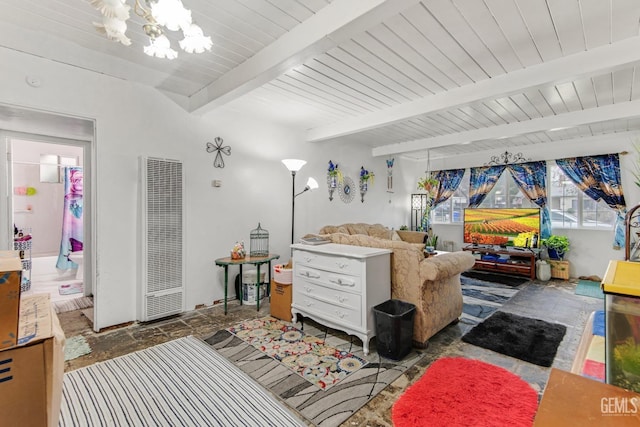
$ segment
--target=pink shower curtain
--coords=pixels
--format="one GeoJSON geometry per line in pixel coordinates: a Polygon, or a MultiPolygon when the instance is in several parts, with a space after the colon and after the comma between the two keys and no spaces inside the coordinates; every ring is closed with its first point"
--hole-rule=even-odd
{"type": "Polygon", "coordinates": [[[67,258],[71,252],[83,251],[83,223],[82,219],[83,205],[83,174],[82,167],[64,167],[64,205],[62,231],[62,235],[60,247],[60,252],[56,266],[59,269],[77,269],[78,265],[67,258]]]}

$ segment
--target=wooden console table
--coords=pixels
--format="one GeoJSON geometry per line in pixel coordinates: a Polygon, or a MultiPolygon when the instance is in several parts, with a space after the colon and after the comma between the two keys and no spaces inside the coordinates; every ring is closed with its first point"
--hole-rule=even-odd
{"type": "Polygon", "coordinates": [[[470,245],[463,248],[464,251],[471,251],[476,257],[474,269],[505,273],[526,276],[533,280],[536,276],[535,266],[536,254],[531,250],[527,248],[520,248],[508,247],[504,248],[497,246],[470,245]],[[489,259],[483,259],[483,255],[488,255],[500,257],[504,261],[500,261],[489,259]]]}

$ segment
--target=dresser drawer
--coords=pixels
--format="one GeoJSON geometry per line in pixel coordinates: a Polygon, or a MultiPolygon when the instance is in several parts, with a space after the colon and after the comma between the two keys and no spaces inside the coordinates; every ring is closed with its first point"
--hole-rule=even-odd
{"type": "Polygon", "coordinates": [[[309,295],[298,294],[294,296],[294,305],[297,305],[301,309],[308,312],[317,314],[325,318],[331,319],[334,322],[356,327],[360,327],[362,323],[362,317],[360,308],[355,309],[350,307],[334,304],[309,295]]]}
{"type": "Polygon", "coordinates": [[[362,288],[361,279],[359,276],[351,276],[301,265],[303,266],[294,266],[295,276],[302,280],[315,282],[334,289],[353,292],[360,293],[362,288]]]}
{"type": "Polygon", "coordinates": [[[294,266],[296,261],[301,265],[351,275],[362,275],[363,262],[362,260],[336,255],[330,255],[315,253],[304,251],[296,251],[294,254],[294,266]]]}
{"type": "Polygon", "coordinates": [[[341,290],[323,286],[306,281],[297,281],[293,287],[294,293],[294,299],[303,298],[310,298],[322,301],[326,303],[338,305],[342,307],[348,308],[359,313],[361,311],[362,299],[359,294],[348,293],[341,290]]]}

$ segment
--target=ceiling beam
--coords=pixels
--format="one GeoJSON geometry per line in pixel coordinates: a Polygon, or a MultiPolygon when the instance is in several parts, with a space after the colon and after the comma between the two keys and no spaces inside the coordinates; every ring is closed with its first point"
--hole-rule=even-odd
{"type": "Polygon", "coordinates": [[[530,133],[545,131],[552,129],[580,126],[598,122],[604,122],[609,120],[624,119],[640,116],[640,100],[637,100],[556,115],[534,119],[527,121],[490,127],[441,136],[391,144],[373,148],[371,153],[375,157],[425,150],[432,148],[451,145],[471,143],[478,141],[496,139],[504,139],[530,133]]]}
{"type": "Polygon", "coordinates": [[[640,61],[640,35],[611,44],[512,72],[412,101],[332,124],[311,129],[307,133],[307,142],[316,142],[348,135],[393,124],[423,115],[454,108],[470,103],[513,95],[536,87],[554,85],[569,81],[573,81],[585,76],[607,73],[640,61]]]}
{"type": "Polygon", "coordinates": [[[335,0],[310,18],[297,26],[263,49],[215,81],[191,96],[189,111],[201,113],[209,111],[221,105],[225,104],[278,77],[315,56],[321,54],[384,20],[418,3],[419,0],[335,0]]]}

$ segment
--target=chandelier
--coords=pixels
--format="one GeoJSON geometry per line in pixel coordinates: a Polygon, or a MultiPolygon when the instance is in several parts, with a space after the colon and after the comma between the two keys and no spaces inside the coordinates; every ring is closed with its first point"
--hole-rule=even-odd
{"type": "MultiPolygon", "coordinates": [[[[133,0],[133,13],[144,19],[143,30],[150,40],[150,44],[144,47],[145,54],[161,58],[173,59],[177,57],[177,51],[171,48],[169,39],[164,35],[165,30],[174,31],[181,30],[184,37],[179,43],[180,47],[188,53],[200,53],[211,50],[212,44],[211,38],[204,35],[202,29],[192,21],[191,11],[184,7],[181,0],[133,0]]],[[[90,2],[103,16],[102,23],[93,23],[97,30],[103,34],[109,39],[121,43],[126,46],[131,45],[131,41],[125,34],[130,16],[131,7],[126,0],[90,0],[90,2]]]]}

